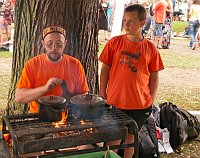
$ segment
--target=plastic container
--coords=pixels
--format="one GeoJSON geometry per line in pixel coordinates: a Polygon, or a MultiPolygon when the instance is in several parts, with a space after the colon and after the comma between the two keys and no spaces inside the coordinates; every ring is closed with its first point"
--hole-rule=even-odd
{"type": "Polygon", "coordinates": [[[62,158],[121,158],[121,157],[112,151],[104,151],[100,152],[95,152],[84,154],[70,156],[59,157],[62,158]]]}

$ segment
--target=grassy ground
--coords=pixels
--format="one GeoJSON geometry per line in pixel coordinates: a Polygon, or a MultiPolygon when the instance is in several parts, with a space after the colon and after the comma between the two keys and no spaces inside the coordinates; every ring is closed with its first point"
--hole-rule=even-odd
{"type": "Polygon", "coordinates": [[[172,30],[177,33],[184,32],[185,32],[185,28],[188,26],[188,22],[182,22],[174,21],[172,24],[172,30]]]}
{"type": "Polygon", "coordinates": [[[196,54],[184,54],[176,53],[175,50],[170,52],[170,55],[167,51],[166,53],[165,50],[161,50],[161,56],[164,62],[166,67],[170,67],[172,68],[174,67],[184,69],[196,69],[200,70],[200,55],[196,54]]]}
{"type": "Polygon", "coordinates": [[[0,51],[0,58],[12,58],[12,53],[11,53],[7,51],[0,51]]]}
{"type": "Polygon", "coordinates": [[[12,65],[11,64],[12,53],[11,53],[7,51],[0,51],[1,66],[0,71],[0,88],[1,86],[0,95],[0,117],[2,112],[6,107],[7,103],[7,101],[8,92],[10,81],[10,72],[11,70],[8,65],[12,65]],[[5,66],[5,67],[1,64],[6,63],[5,66]]]}

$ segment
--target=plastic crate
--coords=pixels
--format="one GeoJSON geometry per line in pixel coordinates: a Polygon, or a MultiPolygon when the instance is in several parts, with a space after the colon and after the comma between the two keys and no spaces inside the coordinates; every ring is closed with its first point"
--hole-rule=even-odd
{"type": "Polygon", "coordinates": [[[95,152],[84,154],[70,156],[59,157],[62,158],[121,158],[121,157],[112,151],[105,151],[101,152],[95,152]]]}

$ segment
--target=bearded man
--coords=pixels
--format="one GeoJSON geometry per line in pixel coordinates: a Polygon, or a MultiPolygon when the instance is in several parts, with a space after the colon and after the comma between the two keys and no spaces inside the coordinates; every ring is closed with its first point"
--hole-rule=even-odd
{"type": "Polygon", "coordinates": [[[68,91],[71,97],[75,95],[84,93],[88,92],[88,87],[83,67],[78,59],[72,57],[64,54],[64,50],[67,43],[66,39],[66,31],[60,26],[47,26],[43,31],[42,40],[42,44],[45,50],[45,52],[31,59],[26,62],[16,89],[15,98],[16,102],[22,104],[29,103],[30,107],[29,112],[34,113],[38,112],[38,101],[37,101],[39,97],[44,96],[51,95],[62,96],[63,92],[60,83],[65,82],[68,91]]]}

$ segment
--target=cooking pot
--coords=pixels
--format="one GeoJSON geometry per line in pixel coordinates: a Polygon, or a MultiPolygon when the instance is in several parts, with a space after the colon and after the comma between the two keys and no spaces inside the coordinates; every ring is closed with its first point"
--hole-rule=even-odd
{"type": "Polygon", "coordinates": [[[52,122],[56,122],[62,120],[62,112],[66,112],[67,108],[67,105],[71,96],[70,92],[68,91],[66,86],[66,82],[63,80],[64,81],[60,85],[63,91],[63,92],[62,96],[53,96],[55,95],[47,96],[43,96],[38,99],[39,104],[38,115],[39,119],[43,121],[52,122]]]}
{"type": "Polygon", "coordinates": [[[66,111],[67,110],[67,106],[66,99],[63,97],[59,96],[55,96],[51,95],[52,96],[44,96],[39,98],[38,101],[39,103],[38,116],[40,120],[50,122],[56,122],[62,120],[62,112],[66,111]]]}
{"type": "Polygon", "coordinates": [[[73,115],[79,119],[94,119],[99,118],[103,115],[105,108],[105,100],[101,97],[97,95],[89,94],[82,94],[74,96],[70,99],[69,108],[69,113],[73,114],[73,115]]]}

